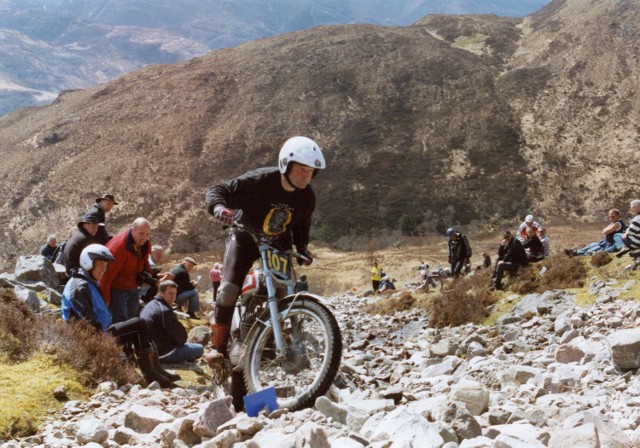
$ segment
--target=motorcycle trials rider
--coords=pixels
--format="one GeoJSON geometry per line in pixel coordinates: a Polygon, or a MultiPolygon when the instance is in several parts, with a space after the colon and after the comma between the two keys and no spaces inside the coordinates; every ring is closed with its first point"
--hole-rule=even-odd
{"type": "MultiPolygon", "coordinates": [[[[206,192],[206,205],[208,210],[223,226],[232,226],[238,211],[243,210],[239,222],[265,240],[282,250],[289,250],[294,243],[297,251],[309,260],[298,258],[298,264],[311,264],[314,256],[308,248],[311,217],[315,207],[315,195],[310,185],[312,178],[325,167],[325,160],[318,144],[310,138],[297,136],[287,140],[279,151],[278,167],[265,167],[250,171],[236,178],[213,185],[206,192]]],[[[254,263],[260,256],[256,243],[249,233],[231,227],[225,251],[222,276],[223,280],[218,291],[213,322],[211,326],[211,343],[216,352],[208,355],[209,359],[227,357],[226,346],[235,305],[245,278],[254,263]]]]}

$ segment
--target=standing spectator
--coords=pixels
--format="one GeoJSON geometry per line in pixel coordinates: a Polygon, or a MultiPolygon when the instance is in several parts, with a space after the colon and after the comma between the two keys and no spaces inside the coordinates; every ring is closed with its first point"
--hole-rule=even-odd
{"type": "Polygon", "coordinates": [[[632,215],[632,219],[627,229],[624,234],[623,239],[626,246],[629,250],[636,250],[640,248],[640,199],[636,199],[631,201],[630,206],[630,211],[632,215]]]}
{"type": "Polygon", "coordinates": [[[503,243],[504,248],[500,248],[503,254],[503,258],[496,264],[494,280],[491,290],[501,290],[502,286],[501,281],[505,270],[511,272],[517,272],[520,266],[524,266],[528,264],[528,261],[526,252],[520,241],[512,236],[511,232],[505,231],[503,235],[504,238],[503,243]]]}
{"type": "Polygon", "coordinates": [[[100,282],[105,301],[109,306],[113,322],[120,322],[138,316],[139,308],[139,287],[142,283],[142,273],[146,272],[151,275],[151,270],[148,259],[151,248],[150,238],[151,224],[144,218],[139,217],[135,219],[130,227],[114,237],[107,243],[107,248],[112,252],[116,259],[102,278],[100,282]]]}
{"type": "Polygon", "coordinates": [[[99,244],[106,244],[113,236],[107,232],[105,226],[106,214],[112,210],[114,206],[119,204],[115,199],[114,195],[110,194],[106,194],[101,197],[96,198],[96,203],[85,213],[90,216],[95,216],[101,225],[96,235],[96,239],[99,244]]]}
{"type": "Polygon", "coordinates": [[[198,359],[204,354],[204,347],[200,344],[187,342],[187,332],[178,319],[172,308],[178,296],[178,285],[170,280],[163,280],[158,287],[158,294],[141,312],[141,318],[147,322],[151,337],[158,347],[159,357],[161,362],[174,364],[198,359]]]}
{"type": "Polygon", "coordinates": [[[80,265],[79,261],[82,250],[91,244],[96,243],[95,236],[98,230],[99,226],[97,219],[93,216],[85,214],[85,216],[77,223],[78,229],[65,243],[63,251],[63,261],[68,275],[71,275],[73,270],[78,268],[80,265]]]}
{"type": "Polygon", "coordinates": [[[620,212],[616,209],[611,209],[608,214],[609,223],[602,231],[604,238],[598,241],[591,243],[586,246],[579,249],[575,250],[569,248],[565,249],[565,253],[569,256],[581,256],[592,255],[599,251],[616,252],[623,248],[624,246],[623,236],[627,227],[625,223],[620,217],[620,212]]]}
{"type": "Polygon", "coordinates": [[[527,253],[527,257],[529,262],[535,262],[540,261],[544,259],[544,247],[537,234],[536,230],[532,227],[527,229],[527,239],[521,244],[525,249],[527,253]]]}
{"type": "Polygon", "coordinates": [[[530,214],[525,217],[525,221],[521,223],[519,227],[516,235],[518,240],[523,241],[527,238],[527,228],[535,228],[536,232],[538,231],[541,226],[538,222],[534,221],[534,216],[530,214]]]}
{"type": "Polygon", "coordinates": [[[467,237],[454,228],[449,228],[446,233],[448,238],[448,245],[449,253],[448,260],[451,266],[451,273],[453,277],[459,277],[464,267],[470,264],[470,259],[472,252],[467,237]]]}
{"type": "Polygon", "coordinates": [[[539,232],[539,238],[540,240],[543,245],[544,251],[544,258],[547,259],[551,256],[550,240],[546,232],[546,228],[544,227],[540,227],[539,232]]]}
{"type": "Polygon", "coordinates": [[[381,280],[382,276],[382,268],[380,267],[379,266],[377,261],[374,261],[374,262],[371,269],[371,275],[372,287],[374,292],[377,292],[380,285],[381,280]]]}
{"type": "Polygon", "coordinates": [[[217,295],[218,289],[220,285],[222,279],[221,274],[222,276],[221,267],[219,263],[214,263],[214,267],[210,270],[209,274],[212,285],[213,297],[213,301],[215,302],[217,295]]]}
{"type": "Polygon", "coordinates": [[[40,255],[45,256],[48,260],[52,261],[52,257],[57,247],[57,236],[53,234],[48,236],[46,245],[42,246],[40,251],[40,255]]]}
{"type": "Polygon", "coordinates": [[[181,378],[177,375],[173,375],[163,370],[159,362],[157,349],[151,342],[146,322],[138,317],[119,323],[112,323],[111,316],[101,294],[98,282],[107,270],[108,264],[116,259],[104,245],[92,244],[83,249],[80,256],[80,268],[74,271],[72,278],[68,281],[62,295],[62,301],[61,312],[63,320],[68,321],[79,318],[85,319],[98,330],[110,333],[121,345],[130,344],[134,346],[138,364],[145,378],[149,383],[157,380],[162,387],[171,387],[173,382],[181,378]]]}
{"type": "Polygon", "coordinates": [[[171,274],[174,276],[174,280],[177,285],[177,297],[176,301],[177,305],[180,309],[185,302],[188,302],[188,313],[189,317],[195,319],[199,317],[195,313],[200,310],[199,294],[195,286],[197,284],[197,280],[191,280],[189,272],[197,265],[196,261],[190,257],[186,257],[182,262],[171,270],[171,274]]]}
{"type": "Polygon", "coordinates": [[[309,286],[307,280],[307,276],[303,274],[300,277],[296,282],[294,286],[294,293],[303,292],[308,292],[309,290],[309,286]]]}

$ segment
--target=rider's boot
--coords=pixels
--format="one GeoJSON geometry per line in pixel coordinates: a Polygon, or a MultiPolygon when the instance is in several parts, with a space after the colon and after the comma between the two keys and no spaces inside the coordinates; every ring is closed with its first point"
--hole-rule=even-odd
{"type": "Polygon", "coordinates": [[[211,342],[213,350],[206,354],[206,358],[208,362],[224,359],[228,357],[227,349],[227,345],[230,329],[230,322],[232,318],[234,310],[234,306],[223,306],[217,305],[215,311],[214,321],[211,325],[211,342]]]}

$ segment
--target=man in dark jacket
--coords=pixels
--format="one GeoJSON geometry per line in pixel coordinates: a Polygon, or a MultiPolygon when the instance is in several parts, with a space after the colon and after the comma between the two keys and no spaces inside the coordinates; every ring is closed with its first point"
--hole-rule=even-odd
{"type": "MultiPolygon", "coordinates": [[[[320,147],[310,138],[299,136],[288,139],[281,148],[278,158],[278,167],[260,168],[228,181],[219,183],[209,188],[206,195],[207,210],[223,225],[232,226],[237,216],[235,211],[242,210],[241,223],[264,240],[284,250],[290,249],[293,243],[305,259],[299,258],[298,263],[310,264],[314,256],[308,248],[311,217],[315,207],[315,194],[309,184],[318,171],[325,168],[325,161],[320,147]]],[[[256,243],[249,234],[232,227],[227,244],[223,266],[223,280],[217,295],[214,322],[212,326],[212,344],[220,356],[224,356],[235,304],[245,277],[256,259],[260,257],[256,243]]]]}
{"type": "Polygon", "coordinates": [[[142,309],[141,316],[147,323],[151,337],[157,346],[161,362],[174,364],[198,359],[203,355],[204,349],[201,344],[187,343],[187,332],[178,319],[172,308],[177,298],[178,285],[170,280],[164,280],[159,283],[157,296],[142,309]]]}
{"type": "Polygon", "coordinates": [[[105,245],[113,236],[107,232],[105,227],[106,213],[110,212],[115,205],[119,205],[113,194],[106,194],[101,197],[96,198],[96,202],[86,213],[86,215],[95,217],[101,225],[95,238],[99,244],[105,245]]]}
{"type": "Polygon", "coordinates": [[[536,229],[532,227],[527,229],[527,238],[523,243],[522,241],[522,246],[526,249],[527,253],[527,257],[529,262],[537,262],[543,260],[545,257],[544,251],[544,247],[541,241],[537,235],[536,229]]]}
{"type": "Polygon", "coordinates": [[[72,276],[72,271],[80,267],[80,256],[84,248],[91,244],[96,243],[95,236],[99,227],[98,221],[94,216],[86,215],[77,223],[78,229],[65,243],[63,251],[64,264],[68,275],[72,276]]]}
{"type": "Polygon", "coordinates": [[[57,240],[56,235],[53,234],[48,236],[46,245],[42,246],[40,251],[40,255],[45,256],[48,260],[52,260],[52,257],[56,250],[57,246],[57,240]]]}
{"type": "Polygon", "coordinates": [[[463,268],[470,263],[471,251],[467,237],[460,232],[453,228],[449,228],[447,231],[448,240],[449,256],[448,260],[451,266],[451,270],[452,276],[457,277],[461,274],[463,268]]]}
{"type": "Polygon", "coordinates": [[[502,289],[501,281],[505,270],[511,272],[517,272],[520,266],[523,266],[528,264],[527,254],[521,242],[517,239],[513,237],[510,231],[505,231],[503,235],[504,256],[501,260],[497,262],[496,267],[494,281],[492,289],[498,290],[502,289]]]}
{"type": "Polygon", "coordinates": [[[196,312],[200,310],[199,294],[195,286],[197,281],[192,281],[189,273],[197,264],[192,257],[185,257],[183,261],[172,269],[171,272],[174,281],[178,286],[178,293],[176,302],[179,308],[188,301],[188,306],[187,310],[190,318],[197,318],[196,312]]]}

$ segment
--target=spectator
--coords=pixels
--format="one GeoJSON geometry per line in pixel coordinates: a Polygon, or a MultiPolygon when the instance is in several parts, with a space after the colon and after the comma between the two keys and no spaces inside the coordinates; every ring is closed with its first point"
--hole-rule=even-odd
{"type": "Polygon", "coordinates": [[[93,216],[85,214],[85,216],[77,223],[78,229],[64,244],[63,255],[63,261],[68,275],[70,276],[73,270],[78,268],[80,266],[79,261],[82,250],[89,245],[96,243],[95,236],[98,230],[99,226],[97,219],[93,216]]]}
{"type": "Polygon", "coordinates": [[[374,262],[371,269],[371,273],[372,289],[377,292],[379,288],[382,276],[382,268],[378,265],[377,261],[374,261],[374,262]]]}
{"type": "Polygon", "coordinates": [[[48,236],[46,245],[42,246],[40,251],[40,255],[45,256],[48,260],[52,261],[52,257],[57,247],[57,236],[53,234],[48,236]]]}
{"type": "Polygon", "coordinates": [[[178,296],[178,285],[170,280],[163,280],[158,287],[158,294],[141,312],[141,318],[147,322],[151,337],[157,346],[161,362],[174,364],[198,359],[204,354],[204,347],[200,344],[187,342],[188,335],[185,329],[178,319],[172,308],[178,296]]]}
{"type": "Polygon", "coordinates": [[[543,245],[544,251],[544,258],[546,259],[550,257],[551,250],[550,245],[550,240],[546,233],[546,228],[544,227],[540,227],[539,230],[539,238],[543,245]]]}
{"type": "Polygon", "coordinates": [[[99,244],[106,244],[113,236],[106,231],[105,223],[106,219],[106,214],[112,210],[114,206],[119,204],[115,199],[114,195],[110,194],[106,194],[101,197],[96,198],[96,203],[87,211],[86,215],[92,216],[96,217],[101,226],[96,235],[96,239],[99,244]]]}
{"type": "Polygon", "coordinates": [[[161,368],[158,358],[158,352],[155,345],[151,343],[147,326],[144,320],[137,318],[118,323],[112,323],[110,313],[102,297],[98,283],[106,271],[109,264],[115,260],[112,254],[104,245],[92,244],[82,250],[79,261],[80,265],[66,285],[62,295],[62,316],[65,321],[79,318],[88,320],[97,330],[110,333],[122,345],[129,344],[133,345],[140,369],[148,382],[158,381],[162,387],[171,387],[173,382],[181,378],[176,375],[172,375],[161,368]]]}
{"type": "Polygon", "coordinates": [[[305,258],[297,257],[297,263],[308,265],[313,262],[313,254],[308,247],[312,213],[315,209],[316,197],[310,184],[315,175],[326,167],[321,148],[311,139],[299,135],[287,140],[279,151],[277,167],[263,167],[210,187],[206,195],[206,209],[224,226],[231,226],[224,259],[223,278],[216,302],[214,320],[211,326],[213,350],[210,354],[211,359],[222,360],[227,355],[226,346],[235,306],[245,278],[255,260],[259,258],[256,242],[249,233],[240,231],[232,225],[238,220],[247,229],[259,235],[261,239],[268,241],[285,251],[295,245],[297,252],[305,258]]]}
{"type": "Polygon", "coordinates": [[[209,274],[212,285],[213,298],[214,303],[217,297],[217,292],[221,282],[222,278],[221,265],[218,263],[214,263],[214,267],[210,270],[209,274]]]}
{"type": "Polygon", "coordinates": [[[530,214],[525,217],[525,221],[521,223],[519,227],[516,235],[518,240],[523,241],[527,238],[527,229],[533,227],[537,231],[541,226],[538,222],[534,221],[534,216],[530,214]]]}
{"type": "Polygon", "coordinates": [[[105,301],[108,305],[112,315],[113,322],[122,322],[134,317],[138,317],[139,309],[139,288],[143,280],[142,273],[152,274],[148,259],[152,247],[149,241],[151,230],[151,224],[144,218],[137,218],[130,227],[112,238],[106,245],[116,258],[100,282],[105,301]]]}
{"type": "Polygon", "coordinates": [[[296,282],[294,286],[294,292],[296,293],[304,291],[307,292],[309,291],[309,286],[307,280],[307,276],[303,274],[300,277],[296,282]]]}
{"type": "Polygon", "coordinates": [[[521,244],[525,249],[527,254],[527,258],[529,262],[535,262],[540,261],[544,259],[544,247],[538,236],[536,230],[532,226],[527,229],[527,239],[521,244]]]}
{"type": "Polygon", "coordinates": [[[630,206],[630,210],[632,217],[629,226],[626,230],[623,236],[623,241],[628,251],[629,250],[635,250],[640,249],[640,199],[636,199],[631,201],[630,206]]]}
{"type": "Polygon", "coordinates": [[[491,264],[491,259],[490,255],[484,252],[482,252],[481,255],[483,260],[481,268],[490,268],[492,263],[491,264]]]}
{"type": "Polygon", "coordinates": [[[396,290],[394,283],[396,281],[395,279],[391,279],[389,275],[386,275],[381,279],[379,287],[377,291],[378,294],[387,294],[391,293],[396,290]]]}
{"type": "Polygon", "coordinates": [[[501,290],[502,286],[501,282],[505,270],[511,272],[517,272],[520,266],[525,266],[528,262],[527,255],[520,241],[512,236],[511,232],[505,231],[503,235],[503,247],[501,247],[502,257],[496,264],[494,275],[494,280],[491,289],[496,290],[501,290]]]}
{"type": "Polygon", "coordinates": [[[623,236],[627,227],[624,220],[620,219],[620,212],[616,209],[611,209],[608,214],[609,223],[602,231],[604,238],[596,242],[591,243],[585,247],[575,250],[569,248],[565,249],[565,253],[569,256],[579,256],[592,255],[599,251],[612,252],[616,252],[623,248],[624,246],[623,236]]]}
{"type": "Polygon", "coordinates": [[[161,263],[164,256],[164,248],[160,245],[153,245],[148,259],[151,270],[151,276],[146,276],[143,271],[143,282],[140,288],[140,298],[144,303],[148,303],[157,293],[157,281],[160,275],[161,270],[159,266],[161,263]]]}
{"type": "Polygon", "coordinates": [[[197,280],[190,280],[190,273],[197,264],[194,259],[190,257],[186,257],[182,262],[171,270],[171,274],[174,276],[174,280],[177,285],[177,293],[178,293],[176,301],[178,309],[180,309],[184,303],[188,302],[188,313],[189,317],[195,319],[199,317],[195,313],[200,310],[199,294],[195,286],[197,284],[197,280]]]}
{"type": "Polygon", "coordinates": [[[464,267],[470,264],[470,259],[472,252],[467,237],[454,228],[449,228],[446,233],[448,238],[448,243],[449,255],[448,260],[451,265],[451,275],[458,278],[464,267]]]}

